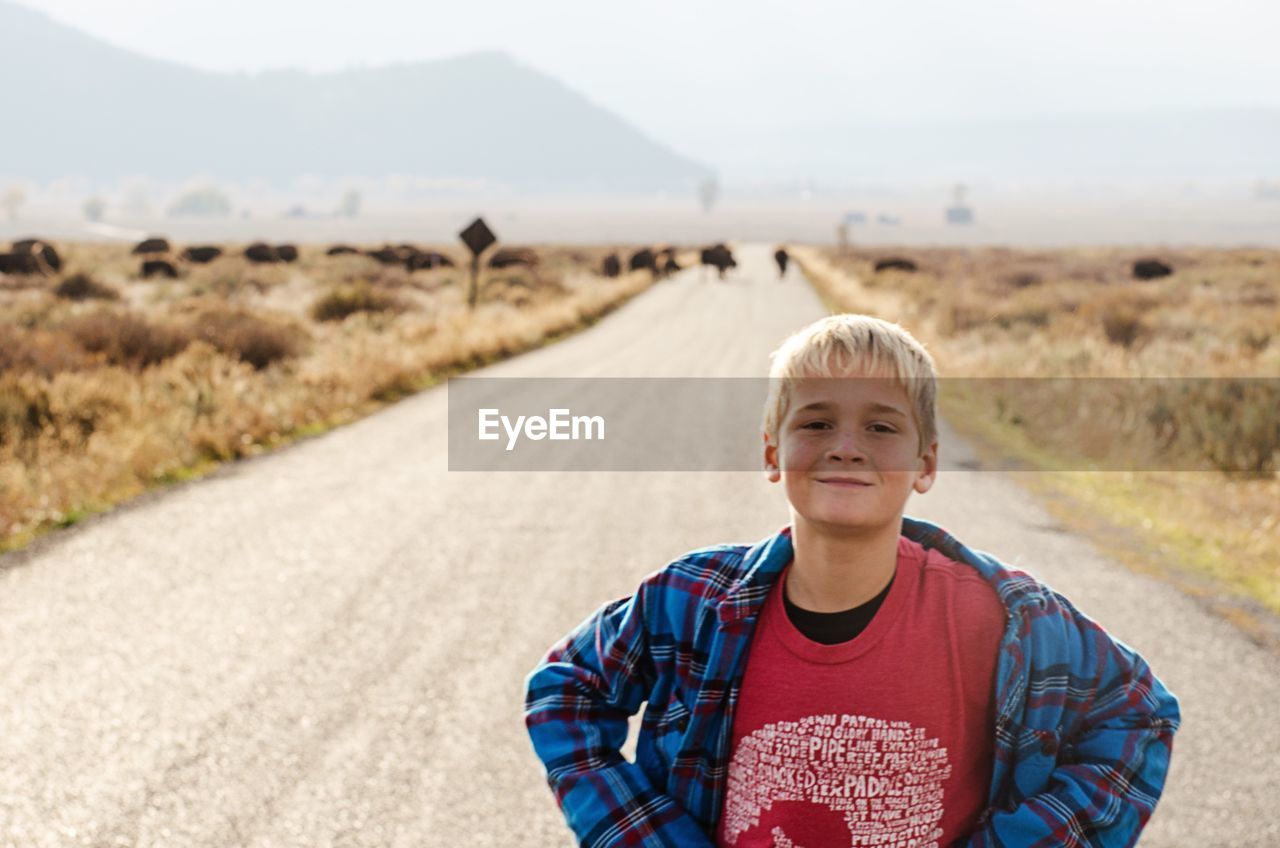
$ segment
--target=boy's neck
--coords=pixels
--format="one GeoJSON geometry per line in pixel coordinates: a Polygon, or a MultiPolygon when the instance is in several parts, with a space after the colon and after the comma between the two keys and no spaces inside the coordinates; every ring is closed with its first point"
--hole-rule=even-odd
{"type": "Polygon", "coordinates": [[[875,598],[894,577],[901,521],[868,532],[836,535],[809,524],[798,516],[793,516],[792,527],[793,562],[788,572],[786,594],[792,603],[804,609],[816,612],[837,612],[851,609],[875,598]]]}

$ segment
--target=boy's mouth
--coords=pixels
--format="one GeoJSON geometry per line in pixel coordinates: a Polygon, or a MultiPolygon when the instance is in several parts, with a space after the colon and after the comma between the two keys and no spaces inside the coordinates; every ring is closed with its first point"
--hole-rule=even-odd
{"type": "Polygon", "coordinates": [[[834,476],[817,477],[817,482],[838,487],[855,488],[870,487],[872,483],[854,478],[834,476]]]}

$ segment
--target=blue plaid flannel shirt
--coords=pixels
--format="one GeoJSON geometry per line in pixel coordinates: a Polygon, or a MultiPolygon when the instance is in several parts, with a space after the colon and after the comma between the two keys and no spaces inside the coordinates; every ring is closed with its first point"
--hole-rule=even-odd
{"type": "MultiPolygon", "coordinates": [[[[527,679],[524,721],[555,798],[581,846],[712,846],[726,787],[733,718],[754,625],[773,582],[793,556],[789,527],[755,545],[723,545],[694,550],[647,577],[634,595],[608,602],[556,645],[527,679]],[[647,702],[632,764],[620,754],[631,717],[647,702]]],[[[902,535],[979,571],[992,584],[1009,613],[997,665],[995,759],[988,800],[975,832],[957,844],[967,847],[1132,846],[1155,808],[1169,767],[1173,735],[1179,724],[1178,703],[1136,652],[1116,640],[1062,597],[1023,572],[1008,568],[990,554],[969,549],[936,525],[904,516],[902,535]]]]}

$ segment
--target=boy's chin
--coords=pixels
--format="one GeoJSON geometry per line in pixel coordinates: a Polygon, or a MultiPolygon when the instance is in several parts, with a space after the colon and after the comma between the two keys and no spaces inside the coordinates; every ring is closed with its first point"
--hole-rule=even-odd
{"type": "Polygon", "coordinates": [[[846,510],[819,510],[807,515],[799,515],[793,511],[806,524],[813,529],[826,535],[837,536],[862,535],[890,527],[899,527],[901,522],[900,516],[875,514],[864,511],[846,510]]]}

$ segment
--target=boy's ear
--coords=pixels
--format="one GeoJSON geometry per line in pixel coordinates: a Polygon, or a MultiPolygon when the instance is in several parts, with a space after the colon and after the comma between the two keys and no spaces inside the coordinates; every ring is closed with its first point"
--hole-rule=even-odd
{"type": "Polygon", "coordinates": [[[779,482],[781,478],[778,457],[778,447],[772,443],[767,433],[763,433],[764,449],[764,472],[767,480],[774,483],[779,482]]]}
{"type": "Polygon", "coordinates": [[[938,442],[936,438],[927,448],[921,457],[921,467],[912,486],[917,493],[923,494],[930,490],[936,479],[938,464],[938,442]]]}

